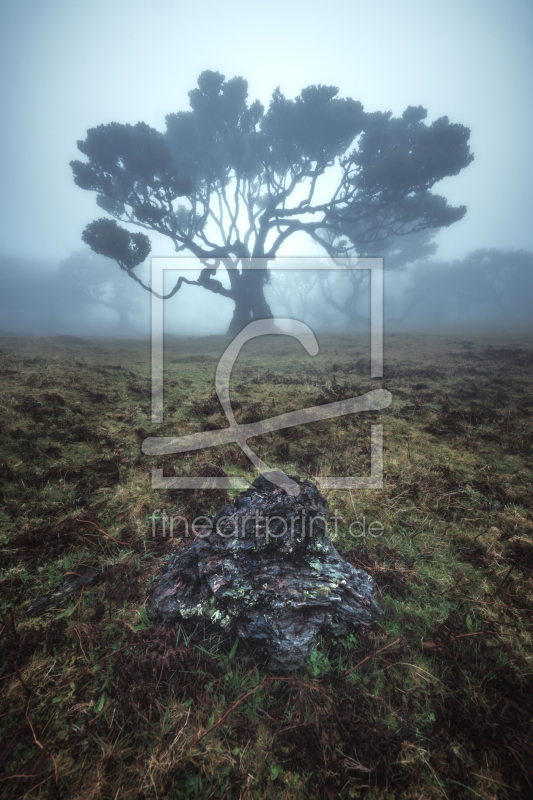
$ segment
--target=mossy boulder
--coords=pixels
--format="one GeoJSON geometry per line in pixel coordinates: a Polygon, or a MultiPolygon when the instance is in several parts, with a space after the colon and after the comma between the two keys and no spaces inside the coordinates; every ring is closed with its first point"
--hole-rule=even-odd
{"type": "Polygon", "coordinates": [[[371,625],[383,613],[372,597],[376,584],[366,572],[356,569],[340,557],[327,532],[327,503],[312,482],[291,476],[301,486],[298,496],[290,495],[261,476],[234,503],[221,509],[214,519],[203,518],[207,523],[203,529],[196,528],[197,537],[170,560],[148,603],[148,618],[173,621],[188,620],[217,626],[228,633],[239,636],[268,658],[268,667],[273,670],[292,670],[303,666],[315,646],[319,634],[343,635],[362,625],[371,625]]]}

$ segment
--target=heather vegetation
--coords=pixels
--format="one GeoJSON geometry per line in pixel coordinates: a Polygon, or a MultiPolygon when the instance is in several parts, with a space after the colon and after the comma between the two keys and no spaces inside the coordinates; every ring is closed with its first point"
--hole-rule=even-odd
{"type": "Polygon", "coordinates": [[[376,599],[385,612],[379,622],[339,640],[322,640],[303,671],[275,675],[241,642],[179,623],[168,627],[148,620],[145,603],[168,558],[187,543],[179,526],[172,538],[162,536],[161,512],[191,517],[213,513],[237,494],[236,490],[160,491],[151,488],[150,468],[162,468],[165,475],[257,477],[237,445],[161,458],[143,456],[140,443],[149,435],[194,433],[227,425],[214,390],[215,364],[229,341],[223,337],[166,340],[164,423],[151,424],[149,343],[65,336],[46,339],[4,338],[1,343],[1,482],[0,765],[0,794],[7,797],[124,798],[390,798],[462,797],[512,798],[531,795],[533,688],[531,676],[533,535],[531,458],[533,340],[529,329],[486,330],[470,328],[446,335],[402,334],[385,336],[385,378],[370,380],[367,338],[356,335],[319,336],[320,354],[307,358],[294,340],[258,341],[246,345],[235,366],[230,393],[237,418],[245,422],[347,397],[381,386],[393,393],[391,407],[271,433],[249,443],[266,463],[320,484],[320,476],[370,474],[370,424],[384,425],[384,483],[382,491],[323,492],[340,519],[333,543],[350,563],[367,571],[377,583],[376,599]],[[384,524],[381,537],[349,535],[355,520],[384,524]],[[39,608],[35,601],[69,585],[57,607],[39,608]],[[153,538],[152,513],[161,511],[153,538]]]}

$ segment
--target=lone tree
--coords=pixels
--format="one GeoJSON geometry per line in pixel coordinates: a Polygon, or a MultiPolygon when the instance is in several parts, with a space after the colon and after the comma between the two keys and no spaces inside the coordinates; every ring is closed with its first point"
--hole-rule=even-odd
{"type": "Polygon", "coordinates": [[[204,71],[189,96],[191,110],[168,115],[165,135],[140,122],[135,125],[112,123],[91,128],[78,147],[88,160],[71,162],[76,185],[97,192],[97,204],[114,219],[100,218],[87,226],[81,237],[95,252],[116,260],[121,269],[151,292],[134,271],[151,250],[149,236],[120,227],[116,220],[170,237],[177,252],[201,258],[203,268],[197,282],[180,277],[165,299],[174,295],[187,282],[229,298],[236,304],[228,333],[236,333],[252,320],[273,317],[264,295],[268,262],[274,260],[284,242],[295,234],[305,233],[331,257],[386,253],[388,241],[449,225],[463,218],[467,208],[448,206],[446,199],[430,191],[439,180],[457,174],[473,160],[468,148],[469,129],[443,117],[426,126],[423,107],[408,107],[399,119],[388,112],[365,113],[359,101],[338,98],[338,88],[320,85],[304,88],[295,100],[289,100],[276,88],[267,112],[258,100],[247,105],[247,82],[239,76],[227,81],[219,72],[204,71]],[[228,270],[229,289],[215,276],[220,267],[236,267],[228,270]],[[265,269],[250,269],[250,258],[264,260],[265,269]]]}

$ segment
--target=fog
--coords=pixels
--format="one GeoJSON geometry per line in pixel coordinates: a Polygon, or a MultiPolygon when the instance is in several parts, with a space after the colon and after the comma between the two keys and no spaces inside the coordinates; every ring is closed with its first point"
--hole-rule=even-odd
{"type": "MultiPolygon", "coordinates": [[[[396,117],[409,105],[427,107],[428,123],[444,115],[470,128],[474,162],[455,176],[440,181],[434,188],[452,204],[468,206],[464,218],[430,237],[431,251],[405,262],[385,252],[385,319],[388,330],[461,322],[530,319],[533,293],[533,164],[532,160],[533,8],[526,0],[450,0],[446,5],[416,0],[337,1],[331,4],[298,0],[287,5],[277,0],[263,7],[235,0],[196,7],[166,0],[72,3],[67,0],[5,0],[0,9],[3,123],[0,148],[2,207],[0,218],[0,331],[5,334],[149,336],[151,296],[108,259],[94,254],[80,241],[84,227],[102,214],[93,192],[82,191],[73,181],[69,161],[81,157],[75,143],[85,138],[88,129],[101,124],[145,122],[163,132],[166,114],[188,109],[188,95],[203,70],[219,70],[228,78],[238,75],[249,81],[249,100],[257,98],[267,107],[276,86],[291,99],[309,84],[338,85],[340,96],[362,101],[366,112],[391,110],[396,117]]],[[[364,329],[368,316],[368,288],[364,279],[333,272],[328,277],[283,271],[274,273],[265,293],[274,314],[303,319],[316,330],[364,329]]],[[[199,286],[184,286],[165,306],[166,331],[184,336],[224,333],[232,316],[232,302],[199,286]]],[[[318,254],[317,246],[302,236],[288,240],[280,256],[318,254]]],[[[152,256],[173,255],[172,242],[152,234],[152,256]]],[[[149,283],[149,260],[136,270],[149,283]]]]}
{"type": "MultiPolygon", "coordinates": [[[[85,248],[56,265],[31,259],[4,257],[0,260],[0,269],[4,277],[0,301],[1,335],[46,336],[64,334],[148,338],[151,331],[151,295],[106,259],[85,248]]],[[[533,253],[526,251],[504,251],[493,249],[473,251],[463,259],[446,262],[436,259],[416,262],[413,267],[384,273],[384,321],[388,332],[474,322],[533,322],[533,253]]],[[[282,259],[270,276],[265,294],[274,316],[304,321],[316,332],[370,331],[370,302],[368,270],[303,270],[283,268],[287,261],[282,259]]],[[[164,304],[165,332],[170,335],[201,336],[226,333],[234,306],[230,299],[214,295],[200,286],[184,286],[180,292],[164,304]]],[[[195,281],[198,271],[177,271],[166,277],[166,283],[172,286],[180,273],[195,281]]],[[[139,274],[149,282],[150,269],[146,263],[139,274]]]]}

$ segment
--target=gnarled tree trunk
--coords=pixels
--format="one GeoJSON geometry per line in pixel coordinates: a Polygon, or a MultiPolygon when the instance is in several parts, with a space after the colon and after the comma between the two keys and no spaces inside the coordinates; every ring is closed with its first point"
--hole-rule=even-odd
{"type": "Polygon", "coordinates": [[[266,270],[245,268],[240,273],[236,273],[232,278],[231,297],[235,303],[234,313],[228,329],[228,334],[236,335],[253,320],[270,319],[274,317],[264,293],[264,287],[268,279],[266,270]]]}

